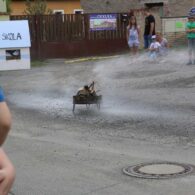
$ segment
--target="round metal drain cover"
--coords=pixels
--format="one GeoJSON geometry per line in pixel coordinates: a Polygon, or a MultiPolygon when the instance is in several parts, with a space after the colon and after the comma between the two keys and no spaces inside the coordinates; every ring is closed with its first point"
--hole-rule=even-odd
{"type": "Polygon", "coordinates": [[[128,167],[123,169],[123,172],[128,175],[131,176],[142,178],[151,179],[162,179],[171,178],[179,176],[181,176],[192,173],[193,169],[194,171],[194,166],[185,164],[168,162],[154,162],[152,163],[145,163],[128,167]]]}

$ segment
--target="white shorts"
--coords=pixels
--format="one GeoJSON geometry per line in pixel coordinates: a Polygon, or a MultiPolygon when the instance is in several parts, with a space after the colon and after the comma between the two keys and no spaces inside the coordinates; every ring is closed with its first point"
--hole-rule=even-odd
{"type": "Polygon", "coordinates": [[[137,40],[131,41],[133,40],[129,40],[128,43],[128,44],[130,48],[133,47],[139,47],[139,41],[137,40]]]}

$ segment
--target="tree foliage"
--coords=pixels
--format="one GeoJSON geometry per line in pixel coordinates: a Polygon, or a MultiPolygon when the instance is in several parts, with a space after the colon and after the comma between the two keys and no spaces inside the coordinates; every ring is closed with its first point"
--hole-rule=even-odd
{"type": "Polygon", "coordinates": [[[33,1],[27,0],[25,4],[26,6],[25,11],[24,9],[24,14],[31,15],[37,15],[52,14],[52,10],[48,8],[47,9],[47,4],[46,0],[35,0],[33,1]]]}
{"type": "Polygon", "coordinates": [[[7,13],[11,13],[12,9],[11,11],[11,5],[10,7],[11,1],[12,0],[6,0],[6,3],[7,13]]]}
{"type": "Polygon", "coordinates": [[[11,13],[11,9],[10,4],[11,4],[11,0],[2,0],[5,1],[6,5],[6,13],[11,13]]]}

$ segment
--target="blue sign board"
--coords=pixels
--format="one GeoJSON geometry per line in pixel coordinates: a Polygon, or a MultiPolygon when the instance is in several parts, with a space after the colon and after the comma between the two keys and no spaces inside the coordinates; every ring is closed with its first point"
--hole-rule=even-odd
{"type": "Polygon", "coordinates": [[[117,14],[90,14],[90,31],[94,31],[111,30],[116,30],[117,26],[117,14]]]}

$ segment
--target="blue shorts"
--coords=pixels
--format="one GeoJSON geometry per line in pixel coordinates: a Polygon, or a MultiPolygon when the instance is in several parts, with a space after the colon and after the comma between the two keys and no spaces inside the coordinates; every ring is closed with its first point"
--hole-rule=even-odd
{"type": "Polygon", "coordinates": [[[144,35],[144,47],[145,49],[149,48],[152,41],[151,36],[152,35],[144,35]]]}
{"type": "Polygon", "coordinates": [[[4,102],[5,100],[4,93],[1,87],[0,88],[0,102],[4,102]]]}
{"type": "Polygon", "coordinates": [[[195,38],[189,38],[188,41],[188,48],[190,52],[193,51],[195,51],[195,38]]]}
{"type": "Polygon", "coordinates": [[[158,53],[153,51],[154,52],[150,52],[149,54],[149,57],[154,60],[155,59],[158,57],[158,53]]]}

